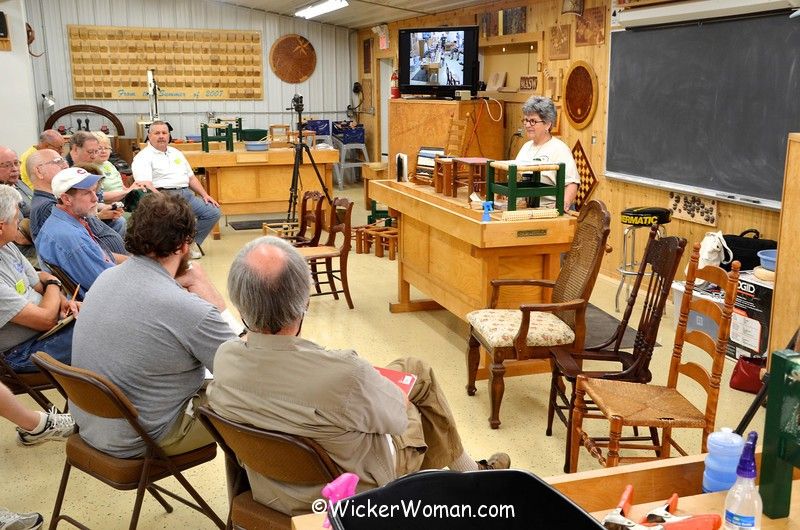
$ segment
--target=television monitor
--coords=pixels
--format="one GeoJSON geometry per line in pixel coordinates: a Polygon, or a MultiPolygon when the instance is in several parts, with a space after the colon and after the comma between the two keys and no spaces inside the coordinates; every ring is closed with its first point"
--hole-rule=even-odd
{"type": "Polygon", "coordinates": [[[435,97],[454,97],[456,90],[469,90],[474,96],[477,92],[479,72],[478,65],[478,26],[461,26],[455,27],[411,28],[399,30],[399,86],[401,94],[429,95],[435,97]]]}

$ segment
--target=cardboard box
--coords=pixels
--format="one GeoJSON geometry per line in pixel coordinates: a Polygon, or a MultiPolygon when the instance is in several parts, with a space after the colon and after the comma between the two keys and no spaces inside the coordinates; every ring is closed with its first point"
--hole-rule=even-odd
{"type": "Polygon", "coordinates": [[[727,355],[733,358],[746,357],[765,357],[768,352],[768,343],[770,326],[771,308],[774,282],[763,281],[755,277],[751,271],[744,271],[740,276],[735,305],[731,321],[731,328],[730,339],[728,344],[727,355]]]}
{"type": "MultiPolygon", "coordinates": [[[[716,322],[712,319],[701,313],[690,311],[687,323],[687,331],[700,330],[704,332],[716,340],[718,332],[718,327],[716,322]]],[[[680,318],[681,301],[684,293],[685,281],[673,281],[672,286],[674,313],[674,320],[676,327],[680,318]]],[[[706,292],[695,288],[693,297],[706,299],[714,302],[722,309],[724,301],[718,294],[706,292]]]]}

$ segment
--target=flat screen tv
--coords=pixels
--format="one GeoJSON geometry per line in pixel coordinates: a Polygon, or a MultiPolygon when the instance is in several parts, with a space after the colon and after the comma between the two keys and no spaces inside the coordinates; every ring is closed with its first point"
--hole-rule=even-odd
{"type": "Polygon", "coordinates": [[[470,90],[474,96],[477,92],[479,71],[478,64],[478,26],[461,26],[457,27],[412,28],[399,30],[399,86],[401,94],[429,95],[437,98],[454,97],[456,90],[470,90]]]}

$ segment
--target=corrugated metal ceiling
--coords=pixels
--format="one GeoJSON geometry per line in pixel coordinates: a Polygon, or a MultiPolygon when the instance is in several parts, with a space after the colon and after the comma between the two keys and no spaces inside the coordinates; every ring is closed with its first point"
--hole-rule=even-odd
{"type": "MultiPolygon", "coordinates": [[[[318,22],[351,28],[361,28],[370,27],[383,23],[420,16],[430,15],[446,11],[482,4],[488,2],[479,0],[348,0],[350,5],[345,8],[312,19],[318,22]]],[[[288,16],[293,16],[296,11],[309,5],[316,3],[321,0],[223,0],[224,2],[288,16]]]]}

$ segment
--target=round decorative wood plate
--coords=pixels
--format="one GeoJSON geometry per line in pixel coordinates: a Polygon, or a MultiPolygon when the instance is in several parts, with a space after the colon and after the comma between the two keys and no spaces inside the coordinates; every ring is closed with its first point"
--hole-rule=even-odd
{"type": "Polygon", "coordinates": [[[288,83],[300,83],[308,79],[315,70],[316,62],[316,53],[311,43],[303,36],[296,34],[290,34],[278,38],[273,44],[270,51],[270,66],[277,77],[288,83]]]}
{"type": "Polygon", "coordinates": [[[588,126],[594,115],[597,107],[598,91],[598,84],[597,77],[591,65],[584,61],[576,61],[571,67],[566,77],[564,92],[565,115],[572,126],[579,130],[588,126]]]}

